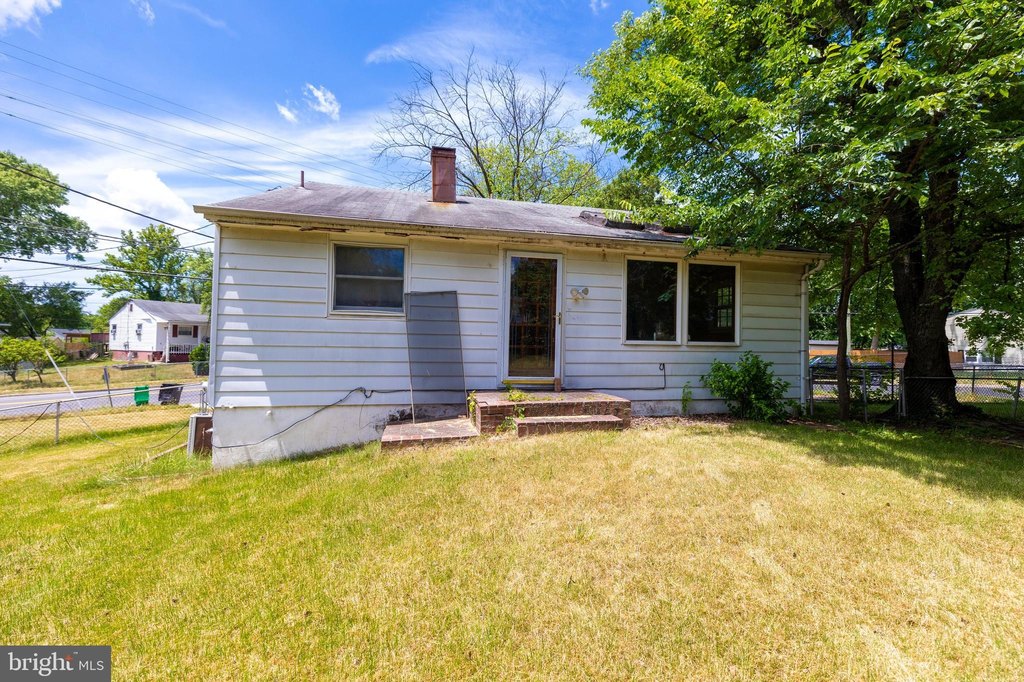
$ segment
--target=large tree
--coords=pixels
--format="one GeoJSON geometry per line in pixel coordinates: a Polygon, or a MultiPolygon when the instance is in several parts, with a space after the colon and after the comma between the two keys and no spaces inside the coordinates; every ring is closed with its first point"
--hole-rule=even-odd
{"type": "Polygon", "coordinates": [[[189,288],[185,285],[186,265],[190,255],[183,250],[176,234],[172,228],[164,225],[150,225],[136,232],[129,230],[122,231],[123,245],[114,252],[103,255],[103,264],[113,270],[90,277],[87,281],[102,288],[107,296],[126,296],[155,301],[169,301],[188,300],[189,288]]]}
{"type": "Polygon", "coordinates": [[[957,409],[944,324],[960,284],[987,244],[1024,231],[1024,214],[1020,197],[1024,158],[1024,11],[1019,4],[988,0],[860,2],[853,0],[726,0],[713,4],[697,0],[662,2],[638,17],[627,16],[617,26],[618,39],[585,67],[594,84],[592,128],[643,171],[659,173],[679,194],[672,218],[694,222],[704,243],[763,248],[792,243],[834,252],[843,259],[841,281],[846,305],[855,283],[883,264],[891,269],[895,302],[907,341],[907,404],[912,416],[928,418],[957,409]]]}
{"type": "Polygon", "coordinates": [[[0,255],[30,257],[36,253],[64,253],[70,257],[80,257],[78,253],[92,247],[92,236],[85,222],[60,210],[67,204],[67,191],[60,185],[57,177],[43,166],[32,164],[10,152],[0,151],[0,255]]]}
{"type": "Polygon", "coordinates": [[[572,112],[562,98],[567,79],[551,79],[544,73],[524,77],[516,63],[498,62],[484,66],[471,53],[461,64],[435,69],[412,62],[414,77],[411,90],[395,99],[389,116],[380,121],[377,148],[382,157],[412,168],[407,179],[410,186],[429,182],[429,155],[433,145],[457,149],[457,181],[461,194],[481,197],[556,203],[579,203],[603,184],[598,168],[604,154],[573,126],[572,112]]]}

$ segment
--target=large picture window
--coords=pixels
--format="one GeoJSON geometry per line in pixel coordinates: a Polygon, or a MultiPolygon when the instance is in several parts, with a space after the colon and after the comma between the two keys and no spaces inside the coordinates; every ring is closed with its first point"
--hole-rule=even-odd
{"type": "Polygon", "coordinates": [[[401,248],[396,248],[334,245],[334,311],[357,311],[402,312],[403,308],[405,250],[401,248]]]}
{"type": "Polygon", "coordinates": [[[688,311],[687,318],[688,338],[689,342],[732,343],[736,342],[736,266],[691,264],[688,269],[688,311]]]}
{"type": "Polygon", "coordinates": [[[674,262],[626,259],[626,341],[671,342],[679,341],[677,331],[679,264],[674,262]]]}

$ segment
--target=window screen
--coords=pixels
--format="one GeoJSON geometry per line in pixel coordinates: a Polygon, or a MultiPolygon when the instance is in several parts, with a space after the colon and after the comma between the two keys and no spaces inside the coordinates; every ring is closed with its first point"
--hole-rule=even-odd
{"type": "Polygon", "coordinates": [[[404,270],[404,248],[367,247],[336,245],[334,263],[335,270],[334,309],[397,312],[403,311],[404,270]]]}
{"type": "Polygon", "coordinates": [[[629,259],[626,265],[626,341],[677,341],[678,263],[629,259]]]}
{"type": "Polygon", "coordinates": [[[694,342],[726,342],[731,343],[736,341],[736,266],[726,266],[694,264],[689,266],[688,325],[688,340],[694,342]]]}

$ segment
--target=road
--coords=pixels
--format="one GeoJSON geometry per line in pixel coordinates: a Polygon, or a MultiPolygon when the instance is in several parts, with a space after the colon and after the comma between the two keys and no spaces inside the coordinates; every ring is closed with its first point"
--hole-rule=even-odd
{"type": "MultiPolygon", "coordinates": [[[[130,389],[112,389],[110,398],[105,390],[76,391],[75,395],[79,400],[74,400],[67,391],[59,392],[15,394],[0,395],[0,418],[26,415],[33,416],[38,414],[46,404],[61,400],[61,411],[109,408],[112,402],[114,407],[134,407],[134,391],[130,389]]],[[[198,404],[200,400],[201,386],[197,384],[183,387],[180,404],[198,404]]],[[[159,386],[152,386],[150,389],[149,404],[158,404],[159,386]]]]}

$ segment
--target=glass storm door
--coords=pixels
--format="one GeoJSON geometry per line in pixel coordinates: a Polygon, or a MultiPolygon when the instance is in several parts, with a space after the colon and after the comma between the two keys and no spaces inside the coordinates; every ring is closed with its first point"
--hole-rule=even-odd
{"type": "Polygon", "coordinates": [[[560,257],[555,255],[523,254],[509,253],[508,258],[508,318],[507,337],[508,341],[507,374],[509,378],[557,378],[560,335],[559,285],[560,281],[560,257]]]}

